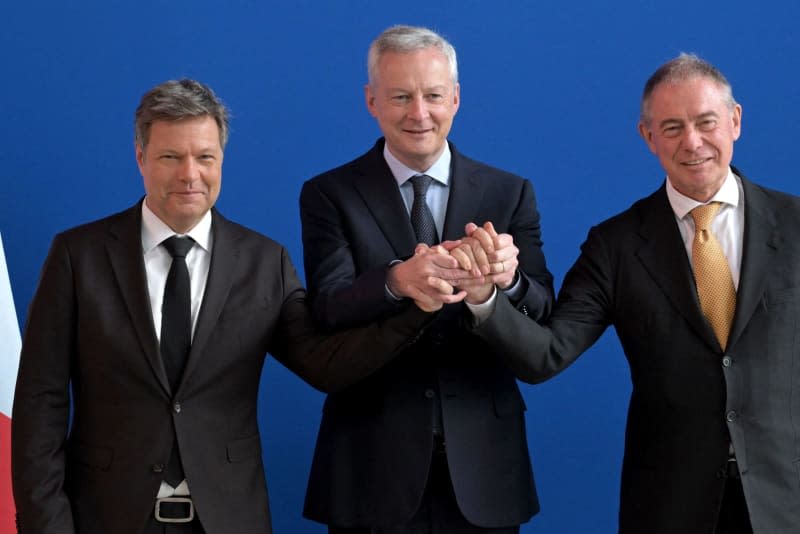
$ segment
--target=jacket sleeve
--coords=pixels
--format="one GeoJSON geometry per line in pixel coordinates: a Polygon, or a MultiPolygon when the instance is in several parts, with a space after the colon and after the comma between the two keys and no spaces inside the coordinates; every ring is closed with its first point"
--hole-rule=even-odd
{"type": "Polygon", "coordinates": [[[395,299],[386,292],[386,276],[390,265],[387,263],[358,274],[350,241],[347,236],[342,209],[313,182],[307,182],[303,187],[300,197],[300,206],[305,274],[314,316],[323,328],[330,330],[368,323],[378,319],[386,318],[409,305],[408,301],[395,299]]]}
{"type": "Polygon", "coordinates": [[[75,349],[75,329],[77,310],[71,262],[65,241],[57,235],[46,260],[35,295],[30,305],[23,341],[13,409],[12,426],[12,479],[19,532],[42,534],[67,534],[75,532],[69,499],[65,491],[66,443],[70,410],[70,373],[75,349]]]}
{"type": "Polygon", "coordinates": [[[284,295],[277,333],[277,339],[268,350],[280,362],[318,390],[325,392],[338,391],[368,376],[388,363],[408,345],[416,341],[427,324],[435,317],[436,313],[426,313],[410,303],[403,306],[399,313],[361,326],[339,331],[329,335],[320,331],[316,325],[306,301],[306,294],[299,281],[287,253],[283,249],[282,260],[284,295]]]}
{"type": "Polygon", "coordinates": [[[566,275],[550,318],[541,324],[518,312],[505,295],[498,295],[494,310],[488,318],[474,328],[474,333],[496,348],[506,364],[519,379],[529,383],[537,383],[549,379],[570,365],[601,336],[611,322],[611,311],[613,307],[612,272],[612,262],[598,231],[592,230],[583,246],[581,255],[566,275]]]}
{"type": "Polygon", "coordinates": [[[519,250],[519,259],[520,286],[518,294],[510,299],[515,308],[535,320],[542,321],[550,315],[554,300],[553,277],[547,268],[542,246],[540,218],[532,185],[528,180],[523,180],[523,184],[517,205],[513,209],[507,233],[513,236],[515,243],[519,250]]]}

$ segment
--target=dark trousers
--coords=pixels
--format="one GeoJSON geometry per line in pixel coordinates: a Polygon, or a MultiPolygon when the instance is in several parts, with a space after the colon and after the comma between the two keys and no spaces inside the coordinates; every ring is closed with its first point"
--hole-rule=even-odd
{"type": "Polygon", "coordinates": [[[434,453],[431,469],[420,507],[408,523],[391,527],[375,528],[342,528],[334,526],[328,526],[328,534],[519,534],[519,526],[493,529],[482,528],[472,525],[466,520],[458,507],[449,473],[445,453],[434,453]]]}
{"type": "Polygon", "coordinates": [[[189,523],[164,523],[157,521],[153,512],[146,525],[143,534],[206,534],[198,518],[195,516],[194,520],[189,523]]]}
{"type": "Polygon", "coordinates": [[[165,524],[156,521],[155,518],[151,518],[148,522],[143,534],[205,534],[205,532],[198,520],[195,520],[190,523],[180,524],[165,524]]]}
{"type": "Polygon", "coordinates": [[[726,478],[725,483],[725,487],[722,500],[715,534],[752,534],[753,532],[738,470],[735,465],[732,465],[726,478]]]}

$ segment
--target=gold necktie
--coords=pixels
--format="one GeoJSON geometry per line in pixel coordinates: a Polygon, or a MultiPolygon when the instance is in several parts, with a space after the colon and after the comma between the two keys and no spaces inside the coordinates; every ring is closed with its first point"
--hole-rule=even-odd
{"type": "Polygon", "coordinates": [[[711,230],[711,222],[722,205],[718,202],[713,202],[706,205],[699,206],[690,211],[695,223],[695,233],[692,250],[694,272],[697,290],[702,310],[714,331],[722,349],[726,349],[728,338],[736,304],[736,294],[729,265],[718,241],[711,230]]]}

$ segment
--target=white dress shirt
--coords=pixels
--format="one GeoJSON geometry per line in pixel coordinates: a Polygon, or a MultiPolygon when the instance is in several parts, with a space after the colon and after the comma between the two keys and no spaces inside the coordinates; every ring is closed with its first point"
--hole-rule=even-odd
{"type": "Polygon", "coordinates": [[[687,251],[687,255],[691,264],[692,256],[692,248],[695,232],[695,226],[694,221],[690,213],[695,207],[715,201],[722,204],[711,225],[711,229],[720,244],[723,252],[728,261],[733,280],[734,286],[738,291],[743,247],[744,223],[744,198],[742,184],[729,168],[728,175],[717,193],[706,203],[702,203],[685,196],[677,191],[667,178],[666,185],[666,192],[687,251]]]}
{"type": "MultiPolygon", "coordinates": [[[[168,251],[159,245],[166,239],[175,235],[191,237],[195,242],[185,259],[189,273],[190,281],[192,336],[193,336],[207,281],[213,244],[213,237],[211,231],[211,211],[207,212],[195,226],[186,234],[177,234],[151,211],[145,200],[142,204],[142,217],[141,240],[151,311],[156,335],[160,342],[163,298],[167,276],[173,259],[168,251]]],[[[183,480],[175,489],[163,480],[156,498],[190,495],[187,481],[183,480]]]]}

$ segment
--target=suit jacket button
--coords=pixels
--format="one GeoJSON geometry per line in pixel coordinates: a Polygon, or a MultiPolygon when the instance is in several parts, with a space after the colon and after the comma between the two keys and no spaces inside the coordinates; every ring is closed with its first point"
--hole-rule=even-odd
{"type": "Polygon", "coordinates": [[[426,389],[424,395],[425,393],[425,397],[430,399],[435,397],[435,393],[433,389],[426,389]]]}
{"type": "Polygon", "coordinates": [[[152,471],[155,473],[163,473],[165,469],[165,465],[163,464],[158,463],[152,465],[152,471]]]}
{"type": "Polygon", "coordinates": [[[729,422],[733,422],[737,419],[738,415],[735,411],[728,411],[726,415],[726,420],[729,422]]]}
{"type": "Polygon", "coordinates": [[[181,411],[181,403],[176,401],[173,405],[173,409],[175,412],[176,413],[180,413],[181,411]]]}
{"type": "Polygon", "coordinates": [[[730,367],[732,363],[732,359],[728,356],[724,356],[722,360],[722,365],[727,368],[728,367],[730,367]]]}

